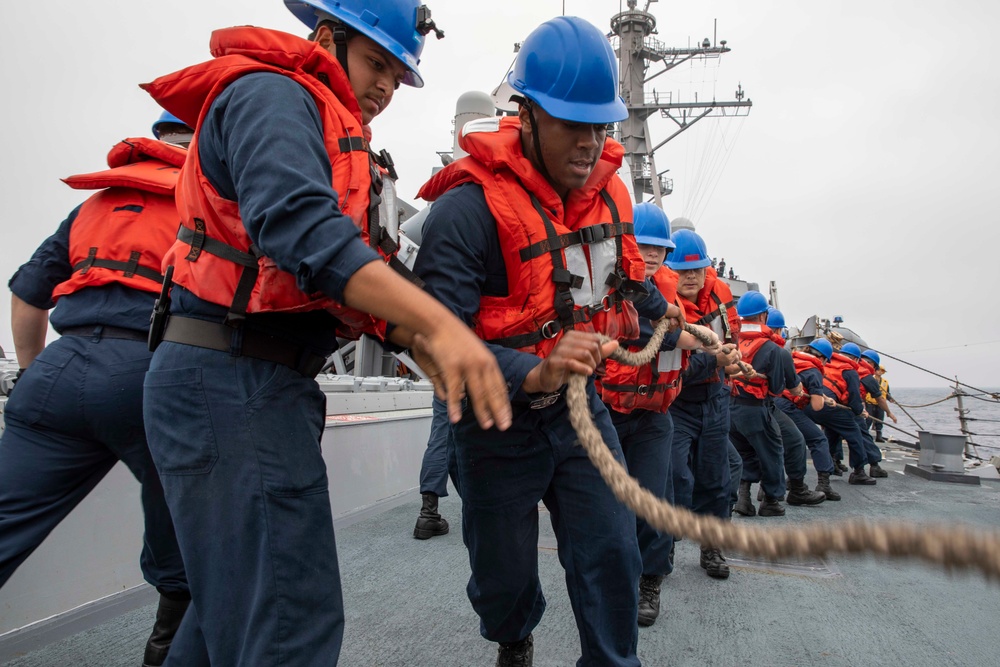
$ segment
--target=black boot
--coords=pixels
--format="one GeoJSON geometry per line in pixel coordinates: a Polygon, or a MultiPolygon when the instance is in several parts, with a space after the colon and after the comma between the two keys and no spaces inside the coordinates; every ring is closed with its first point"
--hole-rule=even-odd
{"type": "Polygon", "coordinates": [[[834,463],[834,469],[832,474],[836,476],[843,476],[843,473],[848,471],[850,469],[843,464],[842,460],[836,460],[834,463]]]}
{"type": "Polygon", "coordinates": [[[700,565],[710,577],[721,579],[725,579],[729,577],[730,569],[724,557],[719,549],[701,547],[700,565]]]}
{"type": "Polygon", "coordinates": [[[830,473],[826,472],[818,472],[818,483],[815,490],[825,495],[827,500],[834,501],[840,501],[842,496],[833,490],[830,484],[830,473]]]}
{"type": "Polygon", "coordinates": [[[873,478],[887,478],[889,473],[880,467],[878,463],[874,463],[869,466],[869,476],[873,478]]]}
{"type": "Polygon", "coordinates": [[[751,482],[747,481],[741,481],[739,485],[737,502],[734,508],[735,512],[743,516],[752,517],[756,515],[756,509],[750,498],[750,492],[751,482]]]}
{"type": "Polygon", "coordinates": [[[449,524],[438,512],[438,496],[433,493],[422,493],[422,507],[414,529],[414,537],[418,539],[425,540],[435,536],[446,535],[449,531],[449,524]]]}
{"type": "Polygon", "coordinates": [[[662,575],[642,575],[639,582],[638,624],[645,627],[653,625],[657,618],[660,612],[660,599],[661,585],[664,578],[662,575]]]}
{"type": "Polygon", "coordinates": [[[154,627],[146,645],[143,661],[143,667],[160,667],[166,659],[170,646],[185,613],[190,603],[190,599],[182,600],[172,600],[161,594],[158,605],[154,627]]]}
{"type": "MultiPolygon", "coordinates": [[[[766,499],[766,495],[762,485],[758,488],[757,501],[762,502],[766,499]]],[[[785,500],[784,496],[777,499],[780,500],[785,500]]]]}
{"type": "Polygon", "coordinates": [[[862,466],[855,469],[851,474],[848,481],[852,485],[873,485],[877,484],[877,481],[868,475],[866,473],[863,466],[862,466]]]}
{"type": "Polygon", "coordinates": [[[759,516],[785,516],[785,510],[778,498],[765,497],[765,501],[761,504],[758,512],[759,516]]]}
{"type": "Polygon", "coordinates": [[[826,500],[824,493],[812,491],[808,488],[803,479],[789,479],[789,489],[786,500],[788,504],[797,506],[804,505],[812,506],[820,504],[826,500]]]}
{"type": "Polygon", "coordinates": [[[506,643],[500,643],[497,658],[496,667],[532,667],[533,663],[533,637],[530,633],[526,638],[516,642],[506,643]]]}

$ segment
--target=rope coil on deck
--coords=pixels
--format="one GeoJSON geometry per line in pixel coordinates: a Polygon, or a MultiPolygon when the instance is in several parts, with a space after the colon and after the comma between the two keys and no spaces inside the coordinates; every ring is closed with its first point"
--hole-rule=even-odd
{"type": "MultiPolygon", "coordinates": [[[[617,498],[656,529],[706,545],[772,560],[794,556],[825,556],[831,554],[874,554],[899,558],[914,557],[950,569],[977,569],[989,579],[1000,579],[1000,532],[983,527],[966,527],[950,525],[921,525],[909,523],[875,523],[851,520],[829,525],[797,525],[793,527],[765,529],[741,526],[715,517],[696,515],[686,509],[674,506],[641,487],[614,458],[593,422],[586,396],[586,376],[573,374],[568,384],[567,395],[570,419],[589,458],[617,498]]],[[[667,329],[667,322],[660,322],[645,350],[635,353],[619,348],[610,357],[632,367],[649,363],[658,351],[667,329]]],[[[685,330],[702,339],[690,325],[685,325],[685,330]]]]}

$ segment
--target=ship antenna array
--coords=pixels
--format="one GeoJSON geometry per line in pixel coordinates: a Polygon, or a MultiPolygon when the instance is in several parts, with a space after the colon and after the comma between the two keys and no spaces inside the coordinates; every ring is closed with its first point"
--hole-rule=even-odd
{"type": "Polygon", "coordinates": [[[651,194],[655,203],[660,204],[662,196],[670,194],[671,186],[655,168],[654,152],[705,117],[738,117],[748,115],[753,103],[739,85],[734,100],[721,100],[682,102],[656,94],[646,95],[646,83],[686,62],[719,58],[730,51],[726,40],[717,40],[717,20],[713,28],[713,40],[706,38],[699,44],[682,48],[670,47],[656,39],[656,19],[648,10],[653,0],[647,0],[644,9],[638,10],[638,0],[628,0],[628,9],[612,17],[610,37],[616,45],[619,60],[621,93],[630,114],[618,127],[618,139],[625,149],[636,202],[644,201],[647,194],[651,194]],[[678,128],[664,140],[651,147],[648,118],[657,113],[675,123],[678,128]],[[656,62],[662,67],[649,75],[650,66],[656,62]]]}

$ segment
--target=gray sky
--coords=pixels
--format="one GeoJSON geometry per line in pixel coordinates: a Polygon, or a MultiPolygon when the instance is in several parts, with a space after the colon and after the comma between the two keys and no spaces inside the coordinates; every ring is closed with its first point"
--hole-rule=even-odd
{"type": "MultiPolygon", "coordinates": [[[[1000,316],[996,305],[999,130],[995,124],[1000,93],[999,4],[972,0],[919,4],[902,0],[817,2],[728,0],[678,2],[663,0],[650,7],[658,19],[658,39],[673,47],[712,38],[713,20],[733,51],[719,61],[682,67],[656,79],[657,89],[689,101],[695,96],[730,100],[739,82],[755,105],[747,119],[703,120],[657,153],[658,169],[670,168],[675,190],[663,205],[669,216],[692,218],[714,257],[724,257],[741,277],[762,284],[777,280],[781,308],[790,324],[801,324],[809,315],[841,316],[876,349],[980,387],[999,385],[1000,316]]],[[[126,136],[146,136],[160,109],[136,84],[206,58],[211,29],[250,24],[301,34],[306,32],[279,0],[244,2],[116,0],[50,0],[44,3],[5,3],[0,11],[0,51],[4,97],[0,197],[5,203],[0,271],[4,282],[85,196],[60,183],[58,178],[102,168],[108,148],[126,136]]],[[[375,146],[387,148],[396,160],[402,197],[410,199],[438,161],[434,151],[450,150],[454,103],[464,91],[493,89],[513,59],[513,45],[543,21],[562,12],[562,0],[511,0],[501,4],[456,0],[426,0],[447,39],[428,41],[421,66],[426,88],[400,90],[387,111],[373,122],[375,146]]],[[[606,30],[619,0],[566,0],[566,12],[584,17],[606,30]]],[[[888,377],[895,386],[935,386],[944,382],[893,362],[888,377]]],[[[12,354],[8,290],[0,290],[0,345],[12,354]]],[[[665,137],[671,123],[653,118],[653,136],[665,137]]]]}

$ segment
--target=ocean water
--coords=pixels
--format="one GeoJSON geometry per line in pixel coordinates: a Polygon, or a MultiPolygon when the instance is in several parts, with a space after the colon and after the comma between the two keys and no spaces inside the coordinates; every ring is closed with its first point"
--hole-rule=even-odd
{"type": "MultiPolygon", "coordinates": [[[[921,388],[893,388],[890,384],[890,392],[894,399],[905,407],[906,412],[894,405],[890,405],[899,420],[897,425],[887,419],[888,424],[883,431],[883,436],[891,435],[903,441],[914,441],[915,438],[888,427],[894,424],[915,436],[919,428],[935,433],[957,435],[962,434],[959,418],[957,399],[953,398],[925,407],[909,407],[922,406],[951,396],[955,393],[953,387],[921,388]]],[[[969,395],[962,396],[963,409],[967,411],[967,430],[973,433],[972,441],[979,456],[988,460],[991,456],[1000,455],[1000,402],[965,386],[962,391],[969,395]]],[[[1000,392],[997,387],[981,387],[985,392],[1000,392]]]]}

